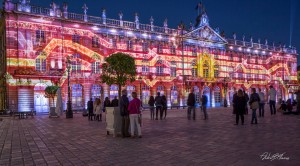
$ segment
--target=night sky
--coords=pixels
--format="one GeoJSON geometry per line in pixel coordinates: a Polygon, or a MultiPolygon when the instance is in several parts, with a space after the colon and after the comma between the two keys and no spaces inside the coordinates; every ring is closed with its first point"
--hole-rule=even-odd
{"type": "MultiPolygon", "coordinates": [[[[292,46],[296,47],[299,55],[300,49],[300,0],[203,0],[208,16],[210,20],[210,24],[213,29],[219,27],[220,31],[224,31],[227,37],[231,38],[234,31],[237,35],[237,39],[242,39],[242,35],[245,34],[246,40],[250,41],[250,36],[253,36],[253,41],[256,43],[259,37],[264,44],[264,39],[267,38],[270,45],[273,41],[277,44],[281,43],[289,46],[290,40],[290,36],[292,36],[292,46]]],[[[149,18],[153,16],[155,25],[162,26],[165,18],[169,19],[168,20],[169,27],[175,28],[179,24],[181,20],[188,25],[191,21],[195,24],[195,19],[197,15],[196,4],[202,0],[53,0],[62,7],[62,2],[67,2],[69,5],[69,12],[83,13],[82,7],[85,2],[88,7],[88,15],[100,16],[102,7],[106,9],[108,18],[113,18],[118,19],[118,14],[120,10],[124,13],[123,20],[133,21],[135,12],[139,13],[141,23],[149,24],[149,18]]],[[[51,0],[31,0],[31,4],[37,5],[45,7],[50,7],[51,0]]],[[[300,56],[298,56],[298,64],[300,64],[300,56]]]]}

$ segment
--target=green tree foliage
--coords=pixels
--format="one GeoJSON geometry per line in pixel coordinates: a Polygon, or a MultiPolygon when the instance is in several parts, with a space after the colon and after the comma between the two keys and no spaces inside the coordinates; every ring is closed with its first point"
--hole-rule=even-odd
{"type": "Polygon", "coordinates": [[[57,89],[58,91],[59,86],[47,86],[45,90],[45,97],[48,98],[52,99],[53,105],[54,107],[54,99],[56,95],[57,89]]]}
{"type": "Polygon", "coordinates": [[[107,84],[110,85],[114,84],[118,85],[118,86],[119,100],[121,96],[121,87],[126,85],[127,80],[131,82],[135,81],[136,71],[136,67],[134,58],[127,54],[123,53],[116,53],[111,55],[104,60],[107,62],[102,65],[102,71],[101,78],[102,82],[107,84]]]}

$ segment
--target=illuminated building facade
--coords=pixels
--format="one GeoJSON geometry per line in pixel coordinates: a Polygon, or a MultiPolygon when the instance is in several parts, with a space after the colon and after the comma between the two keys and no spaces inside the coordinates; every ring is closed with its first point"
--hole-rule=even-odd
{"type": "Polygon", "coordinates": [[[103,84],[99,78],[104,58],[115,52],[128,53],[136,59],[137,71],[137,80],[125,87],[130,95],[133,90],[142,95],[142,100],[146,105],[150,95],[155,95],[158,91],[167,96],[169,106],[186,105],[187,94],[193,88],[199,104],[199,97],[203,94],[208,96],[209,107],[219,106],[230,103],[235,89],[242,88],[249,92],[251,87],[260,88],[267,92],[269,85],[274,85],[278,92],[278,99],[291,97],[291,92],[297,85],[297,53],[295,48],[288,48],[280,46],[269,45],[267,41],[254,43],[252,38],[247,42],[244,36],[241,41],[236,39],[236,35],[231,39],[226,38],[216,30],[210,27],[208,17],[205,11],[201,12],[198,25],[187,28],[180,26],[176,29],[169,28],[166,19],[162,27],[154,26],[154,18],[150,18],[150,24],[141,24],[136,13],[133,22],[123,21],[123,14],[119,12],[119,19],[117,20],[107,18],[105,9],[100,17],[96,17],[87,15],[87,6],[83,5],[83,14],[68,13],[68,6],[66,2],[61,9],[53,2],[50,8],[45,8],[33,6],[27,0],[22,0],[17,4],[9,0],[5,0],[3,13],[1,21],[1,66],[0,75],[1,101],[0,110],[6,109],[24,111],[36,110],[38,112],[48,112],[50,102],[44,95],[44,90],[47,85],[57,84],[62,87],[64,105],[67,101],[67,74],[66,69],[67,57],[70,57],[71,73],[71,87],[72,107],[76,110],[84,109],[87,101],[91,98],[100,97],[102,89],[105,96],[112,98],[117,95],[117,86],[103,84]]]}

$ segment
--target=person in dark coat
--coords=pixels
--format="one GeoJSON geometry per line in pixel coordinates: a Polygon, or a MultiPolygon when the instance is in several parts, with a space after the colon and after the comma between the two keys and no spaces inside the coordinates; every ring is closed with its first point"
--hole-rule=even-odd
{"type": "MultiPolygon", "coordinates": [[[[167,100],[165,95],[162,95],[163,104],[162,109],[163,110],[162,113],[166,114],[164,115],[164,119],[166,119],[167,111],[167,100]]],[[[163,115],[160,116],[163,117],[163,115]]]]}
{"type": "Polygon", "coordinates": [[[233,102],[235,106],[236,121],[235,125],[238,125],[239,121],[239,116],[241,119],[242,125],[244,125],[244,116],[247,102],[243,92],[242,90],[238,90],[237,94],[236,95],[233,99],[233,102]]]}
{"type": "MultiPolygon", "coordinates": [[[[245,89],[243,92],[246,99],[247,104],[249,101],[249,95],[246,93],[245,89]]],[[[245,110],[245,114],[248,115],[248,106],[246,103],[245,110]]]]}
{"type": "Polygon", "coordinates": [[[91,121],[93,120],[93,105],[94,105],[91,97],[90,99],[87,103],[88,115],[88,120],[92,120],[91,121]]]}
{"type": "Polygon", "coordinates": [[[126,137],[130,137],[130,135],[128,129],[129,131],[129,114],[128,110],[129,100],[127,96],[127,90],[125,89],[123,90],[122,91],[122,95],[120,101],[120,109],[122,120],[122,134],[123,138],[126,137]]]}
{"type": "Polygon", "coordinates": [[[104,101],[104,109],[105,111],[106,107],[111,107],[111,103],[108,97],[106,97],[104,101]]]}
{"type": "Polygon", "coordinates": [[[163,103],[161,95],[160,97],[160,92],[157,92],[157,96],[155,98],[156,114],[156,120],[158,120],[158,112],[159,110],[161,117],[160,115],[160,119],[162,119],[162,109],[163,103]]]}
{"type": "Polygon", "coordinates": [[[208,101],[207,96],[203,94],[201,99],[202,105],[202,110],[204,114],[204,119],[205,121],[208,117],[207,112],[207,105],[208,101]]]}
{"type": "Polygon", "coordinates": [[[256,93],[256,89],[254,88],[252,88],[252,95],[251,93],[249,103],[251,110],[252,108],[252,117],[251,124],[253,124],[255,120],[255,124],[257,124],[257,118],[256,111],[259,107],[260,98],[259,97],[258,93],[256,93]]]}
{"type": "Polygon", "coordinates": [[[150,98],[148,102],[148,104],[150,108],[150,112],[151,120],[154,120],[154,107],[155,101],[153,96],[150,96],[150,98]]]}
{"type": "Polygon", "coordinates": [[[114,96],[116,97],[112,100],[111,105],[111,107],[118,107],[119,103],[119,99],[118,101],[117,96],[114,96]]]}
{"type": "Polygon", "coordinates": [[[192,110],[193,112],[193,119],[195,120],[196,115],[195,110],[196,99],[193,89],[192,89],[188,96],[187,103],[188,108],[187,115],[187,116],[190,121],[191,115],[192,110]]]}

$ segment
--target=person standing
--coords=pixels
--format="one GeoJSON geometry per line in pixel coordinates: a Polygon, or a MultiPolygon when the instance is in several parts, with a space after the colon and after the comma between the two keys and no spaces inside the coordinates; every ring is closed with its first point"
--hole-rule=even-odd
{"type": "Polygon", "coordinates": [[[207,105],[208,101],[207,96],[203,94],[201,99],[202,105],[202,110],[204,114],[204,119],[205,121],[208,117],[207,112],[207,105]]]}
{"type": "Polygon", "coordinates": [[[188,96],[187,103],[188,108],[187,115],[187,116],[190,121],[191,117],[191,112],[193,112],[193,119],[195,120],[196,115],[195,110],[196,99],[193,89],[192,89],[188,96]]]}
{"type": "Polygon", "coordinates": [[[257,125],[257,120],[256,111],[259,107],[260,99],[259,95],[256,93],[256,89],[254,88],[252,88],[252,94],[250,95],[249,106],[250,104],[250,109],[252,109],[252,117],[251,124],[253,124],[255,120],[255,125],[256,123],[257,125]]]}
{"type": "Polygon", "coordinates": [[[242,90],[238,90],[238,91],[236,95],[233,99],[233,103],[235,104],[236,123],[234,124],[237,125],[239,124],[239,116],[241,119],[242,125],[244,125],[244,121],[245,107],[246,109],[245,105],[247,104],[246,99],[246,97],[244,95],[242,90]]]}
{"type": "Polygon", "coordinates": [[[264,117],[264,111],[265,99],[265,95],[261,90],[261,88],[258,88],[259,92],[258,94],[260,99],[259,108],[259,117],[264,117]]]}
{"type": "Polygon", "coordinates": [[[163,112],[164,114],[164,119],[166,119],[167,111],[167,100],[165,95],[162,95],[162,102],[163,100],[162,107],[162,111],[163,109],[161,117],[163,117],[163,112]]]}
{"type": "Polygon", "coordinates": [[[105,112],[106,108],[107,107],[111,107],[111,103],[108,97],[106,97],[104,101],[104,105],[103,112],[105,112]]]}
{"type": "Polygon", "coordinates": [[[88,120],[91,120],[92,122],[93,118],[93,106],[94,104],[91,97],[90,99],[87,103],[88,115],[88,120]]]}
{"type": "Polygon", "coordinates": [[[127,96],[127,90],[125,89],[123,90],[122,91],[122,95],[120,101],[120,111],[122,119],[122,134],[123,138],[126,137],[130,137],[130,135],[128,129],[129,131],[129,111],[128,113],[129,100],[127,96]]]}
{"type": "Polygon", "coordinates": [[[101,100],[98,98],[95,100],[94,111],[96,115],[96,119],[94,120],[102,121],[102,111],[101,100]]]}
{"type": "Polygon", "coordinates": [[[139,121],[139,117],[141,113],[141,111],[140,109],[142,104],[140,100],[137,98],[137,94],[136,92],[132,92],[132,94],[133,100],[129,102],[128,110],[129,112],[130,121],[131,133],[131,137],[134,138],[134,133],[135,127],[137,127],[138,133],[138,137],[141,138],[142,138],[141,125],[139,121]]]}
{"type": "Polygon", "coordinates": [[[155,98],[156,114],[156,120],[158,120],[158,110],[160,113],[160,118],[162,121],[162,109],[163,103],[161,95],[160,97],[160,92],[157,92],[157,96],[155,98]]]}
{"type": "MultiPolygon", "coordinates": [[[[246,99],[247,104],[249,101],[249,95],[246,93],[245,89],[243,92],[246,99]]],[[[248,115],[248,106],[246,103],[245,110],[245,114],[248,115]]]]}
{"type": "Polygon", "coordinates": [[[154,105],[155,101],[153,96],[150,96],[148,103],[148,104],[150,108],[150,112],[151,120],[154,120],[154,105]]]}
{"type": "Polygon", "coordinates": [[[119,103],[119,99],[118,101],[117,96],[114,96],[116,97],[112,100],[111,105],[111,107],[118,107],[119,103]]]}
{"type": "MultiPolygon", "coordinates": [[[[233,114],[236,114],[237,112],[236,105],[235,101],[236,101],[235,97],[236,98],[238,94],[238,90],[237,92],[236,89],[234,91],[232,103],[233,103],[233,114]]],[[[243,108],[243,110],[244,110],[244,109],[243,108]]]]}
{"type": "Polygon", "coordinates": [[[269,93],[268,91],[269,101],[271,115],[276,115],[276,106],[275,108],[276,100],[276,93],[277,93],[275,89],[274,89],[272,85],[270,87],[269,93]]]}

